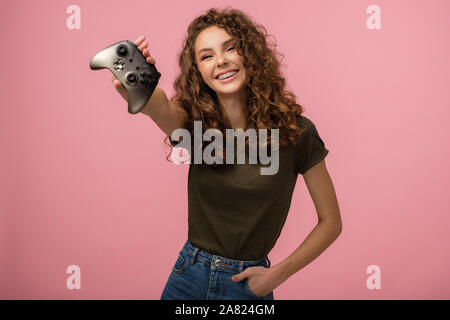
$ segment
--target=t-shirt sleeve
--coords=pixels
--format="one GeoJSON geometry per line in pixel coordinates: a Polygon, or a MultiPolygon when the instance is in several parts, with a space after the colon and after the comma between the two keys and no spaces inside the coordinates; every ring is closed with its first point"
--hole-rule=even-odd
{"type": "Polygon", "coordinates": [[[315,125],[308,118],[302,117],[306,127],[304,132],[300,135],[299,140],[296,146],[295,171],[299,174],[304,174],[310,169],[326,157],[329,152],[319,134],[315,125]]]}

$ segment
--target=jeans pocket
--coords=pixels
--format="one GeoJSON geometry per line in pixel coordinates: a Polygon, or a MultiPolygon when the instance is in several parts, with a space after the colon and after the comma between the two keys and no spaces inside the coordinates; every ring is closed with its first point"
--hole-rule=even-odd
{"type": "Polygon", "coordinates": [[[180,274],[186,271],[186,270],[189,265],[189,258],[187,254],[180,250],[179,255],[172,270],[175,273],[180,274]]]}
{"type": "Polygon", "coordinates": [[[250,288],[248,283],[248,279],[245,279],[244,282],[244,284],[248,292],[254,297],[258,299],[263,299],[267,296],[260,296],[255,294],[250,288]]]}

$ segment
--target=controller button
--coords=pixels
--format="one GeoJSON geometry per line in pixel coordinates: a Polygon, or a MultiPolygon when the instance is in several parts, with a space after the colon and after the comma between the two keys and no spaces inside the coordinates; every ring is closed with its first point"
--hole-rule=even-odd
{"type": "Polygon", "coordinates": [[[123,56],[127,55],[128,51],[127,47],[126,46],[122,44],[123,45],[119,45],[119,47],[117,49],[117,53],[119,56],[123,56]]]}

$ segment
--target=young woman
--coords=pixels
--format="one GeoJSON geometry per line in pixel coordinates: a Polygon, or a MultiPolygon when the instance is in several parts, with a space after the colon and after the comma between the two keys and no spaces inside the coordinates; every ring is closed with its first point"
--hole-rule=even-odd
{"type": "MultiPolygon", "coordinates": [[[[166,135],[173,147],[178,143],[170,138],[175,129],[184,128],[193,134],[194,121],[201,121],[203,132],[213,127],[225,135],[225,129],[279,129],[279,170],[274,175],[260,175],[261,164],[238,163],[228,164],[195,164],[191,161],[188,178],[188,238],[180,252],[160,299],[274,299],[273,290],[322,253],[341,233],[342,225],[335,191],[324,160],[328,152],[313,122],[302,115],[303,109],[295,100],[295,95],[285,89],[285,81],[280,72],[276,52],[266,41],[267,33],[264,27],[255,23],[242,11],[230,8],[220,10],[212,8],[191,23],[179,57],[181,72],[174,83],[175,95],[169,100],[163,90],[158,87],[142,112],[152,118],[166,135]],[[280,234],[287,216],[298,174],[302,174],[318,214],[318,224],[295,251],[278,264],[271,266],[268,256],[280,234]]],[[[157,62],[150,55],[145,37],[141,36],[135,42],[150,63],[157,62]]],[[[122,96],[127,99],[126,90],[113,75],[113,83],[122,96]]],[[[224,151],[220,156],[225,160],[227,155],[224,151]]],[[[249,138],[245,142],[247,152],[249,145],[249,138]]],[[[269,138],[268,145],[274,142],[269,138]]]]}

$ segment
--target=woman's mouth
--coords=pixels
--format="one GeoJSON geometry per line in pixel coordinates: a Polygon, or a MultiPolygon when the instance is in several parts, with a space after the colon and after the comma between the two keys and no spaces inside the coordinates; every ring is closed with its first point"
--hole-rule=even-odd
{"type": "Polygon", "coordinates": [[[223,79],[217,78],[215,79],[221,82],[229,82],[235,79],[239,73],[239,70],[235,70],[233,71],[221,76],[226,78],[223,79]]]}

